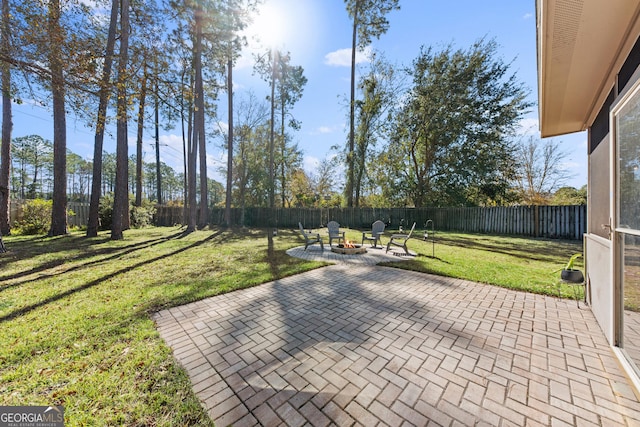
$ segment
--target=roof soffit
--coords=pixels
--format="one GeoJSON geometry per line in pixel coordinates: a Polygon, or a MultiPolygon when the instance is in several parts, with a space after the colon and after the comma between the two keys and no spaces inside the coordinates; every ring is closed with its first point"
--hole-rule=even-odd
{"type": "Polygon", "coordinates": [[[640,8],[640,2],[627,0],[537,0],[538,36],[538,66],[540,125],[542,136],[551,136],[584,130],[588,125],[603,91],[608,93],[620,63],[626,56],[623,48],[635,42],[637,35],[632,33],[640,8]]]}

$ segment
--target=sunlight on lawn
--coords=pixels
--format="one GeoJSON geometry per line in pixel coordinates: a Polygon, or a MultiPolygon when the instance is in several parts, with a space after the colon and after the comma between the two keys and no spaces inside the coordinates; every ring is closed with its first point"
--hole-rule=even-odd
{"type": "MultiPolygon", "coordinates": [[[[285,251],[304,242],[296,230],[280,230],[277,237],[269,239],[264,230],[212,230],[183,234],[181,229],[168,227],[126,231],[124,240],[111,241],[106,232],[90,240],[78,233],[56,238],[14,236],[4,237],[9,252],[0,255],[0,342],[6,343],[0,349],[0,405],[63,405],[69,425],[208,425],[210,421],[193,393],[188,377],[172,358],[170,350],[159,337],[150,314],[156,311],[313,269],[324,265],[289,257],[285,251]]],[[[550,288],[554,271],[566,261],[568,255],[580,251],[581,243],[448,233],[437,233],[434,258],[431,243],[412,238],[407,246],[419,256],[392,266],[501,285],[511,288],[555,295],[556,288],[550,288]]],[[[347,229],[347,238],[359,241],[362,231],[347,229]]]]}

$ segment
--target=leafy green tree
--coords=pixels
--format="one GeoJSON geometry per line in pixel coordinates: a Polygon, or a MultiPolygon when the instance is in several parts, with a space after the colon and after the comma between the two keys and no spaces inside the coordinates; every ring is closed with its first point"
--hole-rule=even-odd
{"type": "Polygon", "coordinates": [[[12,143],[12,148],[11,150],[13,154],[12,159],[13,166],[11,169],[15,178],[13,187],[16,192],[18,197],[22,199],[26,198],[26,189],[28,177],[28,167],[31,161],[31,151],[28,144],[28,139],[25,137],[21,137],[15,139],[12,143]]]}
{"type": "Polygon", "coordinates": [[[238,201],[239,207],[243,208],[248,206],[261,207],[269,206],[270,175],[268,169],[264,167],[265,157],[264,153],[268,150],[270,138],[270,128],[268,123],[263,123],[254,128],[244,127],[236,128],[236,144],[238,148],[237,153],[234,157],[234,187],[237,192],[233,199],[238,201]]]}
{"type": "Polygon", "coordinates": [[[29,95],[34,98],[39,97],[32,88],[42,88],[50,92],[49,104],[53,113],[53,141],[54,147],[53,172],[53,203],[50,235],[61,235],[67,233],[66,216],[67,193],[66,184],[66,110],[72,109],[81,115],[86,111],[86,100],[91,98],[87,93],[92,94],[97,54],[96,30],[100,23],[91,12],[91,8],[81,2],[53,0],[42,2],[30,0],[18,2],[12,14],[13,40],[20,40],[19,45],[12,51],[11,60],[13,66],[18,70],[23,87],[30,91],[29,95]]]}
{"type": "Polygon", "coordinates": [[[270,86],[270,95],[268,99],[270,102],[269,139],[267,152],[268,154],[268,174],[269,178],[268,185],[268,207],[275,208],[275,116],[277,107],[276,104],[276,86],[279,78],[278,67],[282,53],[275,49],[270,48],[264,55],[256,58],[255,70],[270,86]]]}
{"type": "Polygon", "coordinates": [[[243,8],[238,8],[236,4],[230,4],[231,8],[228,8],[226,13],[224,13],[219,26],[222,30],[219,39],[223,47],[222,51],[226,52],[226,86],[228,105],[228,130],[226,142],[227,148],[227,161],[224,222],[228,227],[231,222],[231,216],[233,173],[234,137],[234,107],[233,84],[233,71],[234,63],[239,55],[241,46],[246,45],[245,37],[240,35],[239,30],[245,27],[247,23],[246,15],[249,10],[254,10],[257,3],[252,1],[245,3],[243,8]]]}
{"type": "Polygon", "coordinates": [[[279,174],[278,178],[280,182],[282,206],[286,205],[288,172],[293,171],[299,161],[301,155],[297,147],[287,144],[286,121],[290,117],[289,126],[294,129],[299,128],[299,123],[290,115],[289,110],[301,97],[307,80],[303,73],[303,68],[299,66],[291,66],[290,61],[290,54],[271,49],[264,55],[257,58],[255,69],[271,86],[270,105],[270,133],[268,153],[269,187],[269,207],[275,207],[276,170],[279,163],[279,174]],[[276,116],[279,112],[279,132],[276,139],[276,116]],[[278,153],[275,152],[278,145],[278,153]]]}
{"type": "Polygon", "coordinates": [[[278,80],[276,90],[276,102],[279,106],[280,119],[279,148],[279,162],[281,198],[283,208],[286,204],[287,184],[287,178],[292,169],[298,166],[301,161],[301,154],[297,148],[298,147],[287,144],[287,134],[286,129],[287,117],[289,117],[288,125],[295,130],[299,129],[300,123],[291,116],[289,111],[297,101],[301,99],[304,88],[307,82],[307,78],[303,75],[304,71],[301,66],[292,66],[290,63],[290,52],[285,55],[279,56],[278,66],[278,80]]]}
{"type": "Polygon", "coordinates": [[[211,207],[216,207],[221,205],[225,200],[225,195],[226,191],[223,185],[217,181],[213,180],[214,179],[209,179],[208,186],[209,195],[208,199],[211,207]]]}
{"type": "Polygon", "coordinates": [[[102,194],[111,193],[115,190],[116,161],[116,157],[114,153],[103,152],[102,157],[101,155],[102,161],[102,194]]]}
{"type": "Polygon", "coordinates": [[[480,40],[467,50],[454,50],[450,46],[439,52],[423,48],[409,71],[412,84],[396,117],[389,139],[389,145],[379,160],[384,166],[381,183],[387,195],[398,203],[416,206],[453,206],[485,204],[489,200],[498,200],[507,194],[515,175],[516,165],[511,137],[519,120],[531,105],[526,99],[527,91],[514,74],[509,75],[509,65],[496,57],[497,43],[480,40]]]}
{"type": "Polygon", "coordinates": [[[571,187],[562,187],[557,190],[553,195],[551,199],[551,204],[556,206],[567,205],[587,205],[587,187],[586,185],[578,189],[571,187]]]}
{"type": "MultiPolygon", "coordinates": [[[[367,183],[368,179],[367,172],[374,167],[374,160],[373,151],[378,140],[384,137],[394,109],[397,104],[396,97],[401,90],[400,85],[401,81],[397,78],[395,68],[378,55],[373,55],[370,69],[368,73],[363,75],[359,83],[359,88],[362,93],[362,99],[356,101],[357,127],[355,137],[355,148],[352,154],[354,173],[353,189],[355,207],[360,206],[360,199],[363,194],[363,188],[367,183]]],[[[373,187],[378,187],[374,183],[373,187]]]]}
{"type": "Polygon", "coordinates": [[[14,168],[18,170],[19,174],[20,190],[20,197],[33,199],[42,195],[42,185],[43,175],[49,170],[53,160],[53,145],[50,141],[45,139],[38,135],[30,135],[14,139],[12,150],[14,154],[13,159],[15,163],[14,168]]]}
{"type": "Polygon", "coordinates": [[[161,189],[162,199],[164,204],[177,199],[182,199],[183,184],[182,179],[182,174],[176,174],[175,170],[163,162],[160,163],[159,169],[155,162],[148,163],[144,162],[143,165],[144,186],[143,196],[145,196],[150,200],[158,204],[157,196],[158,192],[156,183],[161,182],[162,187],[161,189]],[[161,179],[159,182],[156,175],[158,168],[161,172],[161,179]]]}
{"type": "MultiPolygon", "coordinates": [[[[232,177],[231,189],[233,197],[225,199],[225,211],[230,198],[234,201],[233,205],[241,209],[240,223],[244,224],[244,210],[249,202],[248,194],[251,183],[257,184],[260,179],[256,176],[264,176],[264,158],[260,154],[264,150],[262,138],[268,127],[269,110],[266,104],[258,99],[253,92],[249,93],[234,104],[234,121],[233,142],[231,146],[226,149],[233,149],[232,158],[233,163],[231,171],[232,177]]],[[[225,141],[229,141],[229,135],[225,135],[225,141]]],[[[230,170],[225,170],[225,175],[229,174],[230,170]]]]}
{"type": "Polygon", "coordinates": [[[188,155],[187,175],[188,181],[188,200],[189,210],[187,231],[192,231],[196,228],[198,198],[196,194],[196,163],[199,155],[200,179],[199,183],[200,213],[200,227],[206,225],[208,200],[205,131],[205,87],[204,82],[205,64],[213,65],[215,74],[221,74],[223,69],[237,54],[241,39],[233,35],[247,24],[247,19],[245,11],[254,7],[257,2],[253,0],[221,0],[219,1],[199,1],[187,2],[188,19],[192,22],[193,82],[193,123],[191,128],[188,155]],[[215,49],[210,46],[223,46],[223,49],[215,49]],[[202,61],[206,54],[210,60],[202,61]]]}
{"type": "Polygon", "coordinates": [[[69,150],[67,154],[68,187],[69,191],[69,197],[73,200],[82,202],[86,201],[86,195],[91,175],[92,163],[85,160],[80,156],[74,153],[69,150]]]}
{"type": "MultiPolygon", "coordinates": [[[[25,0],[11,3],[7,1],[5,10],[10,17],[11,39],[14,43],[8,56],[5,51],[1,53],[3,63],[10,64],[16,72],[12,74],[18,84],[12,85],[28,93],[30,98],[47,102],[53,113],[54,171],[51,235],[66,234],[66,109],[73,110],[81,117],[87,116],[86,111],[93,111],[85,106],[91,103],[92,96],[86,96],[95,90],[95,68],[99,54],[98,34],[95,29],[100,28],[101,22],[85,2],[51,0],[43,1],[25,0]],[[44,99],[41,99],[36,89],[43,89],[51,94],[44,99]]],[[[12,94],[19,102],[20,98],[18,91],[13,90],[12,94]]],[[[2,122],[7,124],[11,121],[7,116],[2,122]]]]}
{"type": "Polygon", "coordinates": [[[297,207],[313,207],[318,200],[318,194],[315,193],[311,178],[301,169],[297,169],[292,173],[291,182],[292,202],[292,206],[297,207]]]}
{"type": "Polygon", "coordinates": [[[279,206],[285,207],[290,205],[292,192],[289,184],[293,173],[302,166],[303,158],[303,153],[299,148],[297,144],[292,144],[287,142],[290,138],[289,134],[285,133],[284,138],[284,144],[280,144],[279,151],[276,156],[275,163],[276,168],[279,172],[276,181],[279,187],[281,193],[280,195],[281,205],[279,206]]]}
{"type": "Polygon", "coordinates": [[[354,165],[355,133],[355,90],[356,84],[355,73],[357,48],[363,49],[370,44],[373,38],[378,38],[389,29],[389,21],[385,16],[393,10],[400,10],[399,0],[345,0],[347,10],[352,21],[351,77],[350,98],[350,120],[347,162],[347,182],[345,190],[348,208],[353,206],[355,170],[354,165]]]}
{"type": "Polygon", "coordinates": [[[318,206],[325,207],[331,207],[326,203],[336,196],[335,187],[337,182],[336,173],[338,157],[322,159],[316,167],[314,173],[310,176],[315,190],[319,197],[319,202],[318,206]]]}

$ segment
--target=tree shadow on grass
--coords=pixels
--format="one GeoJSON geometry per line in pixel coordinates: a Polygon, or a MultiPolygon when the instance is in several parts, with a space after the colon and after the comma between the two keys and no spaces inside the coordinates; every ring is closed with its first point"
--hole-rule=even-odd
{"type": "Polygon", "coordinates": [[[436,243],[456,247],[482,250],[495,253],[499,253],[521,259],[541,261],[549,261],[574,253],[575,249],[571,248],[577,243],[572,241],[558,240],[525,239],[519,238],[522,242],[514,242],[507,238],[503,241],[499,242],[490,241],[484,238],[486,236],[479,235],[475,238],[471,237],[462,237],[447,235],[436,237],[436,243]],[[533,242],[547,243],[542,247],[531,243],[533,242]]]}
{"type": "MultiPolygon", "coordinates": [[[[42,263],[42,264],[31,269],[3,276],[0,276],[0,283],[6,281],[17,279],[21,277],[28,276],[51,269],[58,267],[72,261],[81,261],[84,259],[92,257],[98,257],[106,254],[110,254],[110,256],[79,264],[64,270],[64,273],[70,272],[113,260],[136,251],[154,246],[176,238],[182,237],[184,233],[178,233],[166,236],[160,238],[138,242],[115,249],[111,247],[106,247],[99,249],[93,249],[93,245],[105,243],[111,239],[107,238],[93,239],[90,240],[83,237],[75,236],[68,236],[71,238],[69,242],[65,242],[62,247],[49,244],[49,251],[45,249],[40,251],[36,251],[29,247],[22,248],[18,258],[13,260],[14,261],[26,258],[31,256],[49,252],[52,247],[56,249],[51,253],[72,249],[76,250],[82,249],[81,254],[72,258],[60,258],[42,263]],[[73,243],[79,243],[75,247],[73,243]]],[[[37,276],[37,277],[21,281],[4,286],[0,286],[0,292],[12,288],[32,282],[60,274],[60,272],[56,272],[37,276]]]]}
{"type": "MultiPolygon", "coordinates": [[[[82,291],[89,289],[104,282],[105,281],[134,270],[138,268],[155,262],[165,258],[173,256],[204,244],[218,237],[222,233],[220,231],[214,233],[202,240],[198,241],[167,254],[160,255],[110,273],[81,285],[52,296],[43,300],[28,305],[15,310],[0,317],[0,324],[22,316],[48,304],[58,301],[82,291]]],[[[124,253],[118,253],[109,259],[121,257],[124,253]]],[[[170,239],[164,238],[159,240],[156,244],[170,239]]],[[[129,251],[139,250],[148,246],[143,246],[129,251]]],[[[87,265],[85,264],[76,268],[81,268],[87,265]]],[[[174,238],[177,236],[168,236],[174,238]]]]}

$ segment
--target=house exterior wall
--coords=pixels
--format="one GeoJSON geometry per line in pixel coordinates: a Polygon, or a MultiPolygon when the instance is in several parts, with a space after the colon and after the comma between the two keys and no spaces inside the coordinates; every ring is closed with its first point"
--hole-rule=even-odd
{"type": "Polygon", "coordinates": [[[636,135],[640,133],[640,72],[640,1],[616,0],[606,1],[536,0],[540,128],[543,138],[588,129],[589,180],[588,185],[588,223],[585,238],[585,266],[587,282],[587,298],[602,330],[639,393],[640,389],[640,308],[640,265],[637,261],[640,257],[640,209],[636,193],[640,188],[640,172],[634,172],[634,152],[640,151],[640,143],[636,135]]]}
{"type": "MultiPolygon", "coordinates": [[[[598,144],[592,144],[593,150],[589,153],[588,194],[588,231],[585,237],[585,259],[587,287],[587,299],[596,318],[604,334],[611,345],[615,345],[615,331],[614,288],[611,278],[611,255],[612,249],[609,229],[601,225],[610,223],[610,159],[610,152],[611,142],[609,132],[598,144]]],[[[596,133],[590,132],[590,137],[596,133]]]]}
{"type": "Polygon", "coordinates": [[[595,108],[597,112],[592,114],[594,120],[588,124],[589,134],[588,150],[589,162],[588,195],[589,215],[587,231],[585,238],[585,255],[588,298],[593,312],[606,338],[632,381],[640,391],[640,372],[637,367],[640,362],[638,355],[638,340],[634,333],[631,316],[637,317],[635,313],[627,310],[626,275],[627,263],[624,240],[628,238],[628,232],[610,229],[619,226],[617,218],[622,193],[618,186],[617,169],[624,156],[618,151],[623,137],[627,144],[635,139],[628,133],[619,133],[617,118],[628,100],[632,100],[635,92],[631,92],[640,80],[640,38],[636,32],[633,47],[624,59],[616,58],[622,64],[617,73],[614,86],[603,89],[599,96],[604,102],[595,108]]]}

